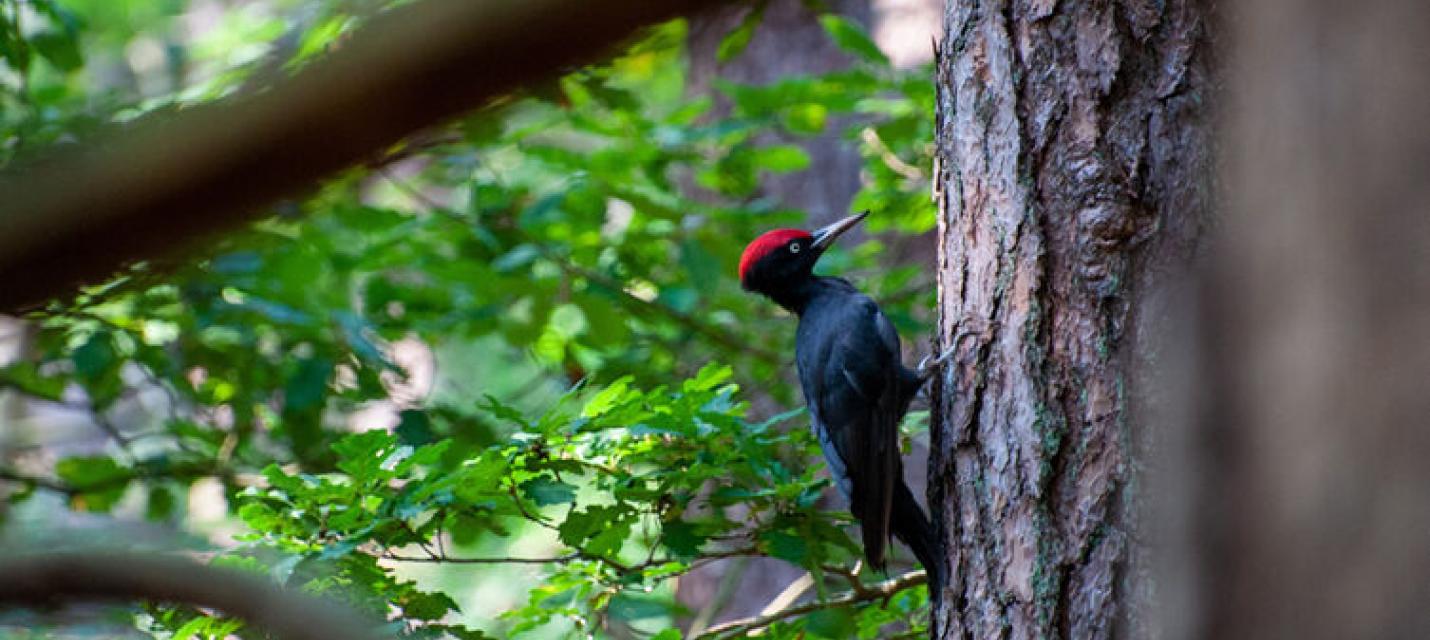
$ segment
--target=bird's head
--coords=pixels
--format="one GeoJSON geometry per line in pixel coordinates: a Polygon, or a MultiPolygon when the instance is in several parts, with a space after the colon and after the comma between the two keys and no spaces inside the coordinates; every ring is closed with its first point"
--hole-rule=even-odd
{"type": "Polygon", "coordinates": [[[745,248],[739,264],[740,283],[744,289],[769,296],[782,304],[787,295],[800,288],[812,275],[813,268],[819,258],[838,237],[860,222],[869,214],[865,211],[842,219],[812,232],[798,229],[775,229],[760,235],[745,248]]]}

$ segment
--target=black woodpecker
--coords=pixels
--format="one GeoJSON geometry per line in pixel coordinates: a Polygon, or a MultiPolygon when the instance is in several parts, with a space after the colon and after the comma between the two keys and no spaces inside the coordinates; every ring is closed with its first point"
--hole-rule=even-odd
{"type": "Polygon", "coordinates": [[[899,335],[876,303],[843,278],[815,276],[812,269],[826,249],[842,234],[863,220],[867,212],[845,218],[811,233],[800,229],[777,229],[762,234],[745,248],[738,269],[743,288],[763,295],[798,316],[796,359],[801,386],[812,424],[834,480],[861,526],[865,558],[871,567],[884,569],[886,546],[891,535],[906,543],[926,570],[935,591],[943,584],[942,564],[935,555],[935,538],[931,524],[904,481],[898,443],[898,425],[932,369],[942,365],[942,357],[912,370],[902,365],[899,335]]]}

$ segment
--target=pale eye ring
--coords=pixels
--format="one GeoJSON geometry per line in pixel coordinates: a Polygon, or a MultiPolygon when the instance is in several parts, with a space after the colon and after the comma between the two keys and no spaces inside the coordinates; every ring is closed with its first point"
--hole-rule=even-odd
{"type": "Polygon", "coordinates": [[[789,245],[789,252],[798,254],[801,250],[801,246],[800,243],[796,241],[789,245]]]}

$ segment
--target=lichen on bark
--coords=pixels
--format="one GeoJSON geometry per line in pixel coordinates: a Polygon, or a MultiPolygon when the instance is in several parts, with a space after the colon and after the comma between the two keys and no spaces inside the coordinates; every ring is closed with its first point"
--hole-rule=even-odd
{"type": "Polygon", "coordinates": [[[949,3],[937,63],[937,189],[940,212],[940,346],[957,352],[934,388],[930,501],[946,547],[950,580],[945,592],[935,595],[935,638],[1092,638],[1124,635],[1138,623],[1130,613],[1126,587],[1136,515],[1128,495],[1135,435],[1126,392],[1130,368],[1137,359],[1144,294],[1163,265],[1183,261],[1192,252],[1206,211],[1210,158],[1206,92],[1210,89],[1203,6],[1185,1],[1084,2],[963,0],[949,3]]]}

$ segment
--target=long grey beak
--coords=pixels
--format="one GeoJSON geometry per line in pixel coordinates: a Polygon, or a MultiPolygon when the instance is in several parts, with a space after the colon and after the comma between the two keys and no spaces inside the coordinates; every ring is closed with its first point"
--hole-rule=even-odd
{"type": "Polygon", "coordinates": [[[819,250],[825,249],[830,245],[841,235],[859,223],[870,213],[866,211],[845,218],[812,232],[813,239],[812,248],[819,250]]]}

